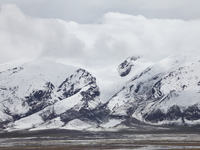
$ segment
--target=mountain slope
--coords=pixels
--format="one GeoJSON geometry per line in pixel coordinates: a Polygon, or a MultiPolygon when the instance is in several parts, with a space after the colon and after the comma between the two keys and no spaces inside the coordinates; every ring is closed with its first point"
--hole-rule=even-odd
{"type": "Polygon", "coordinates": [[[107,105],[111,112],[111,117],[132,117],[143,122],[150,124],[177,124],[182,125],[186,124],[193,125],[199,124],[200,114],[200,99],[199,101],[200,95],[199,94],[200,88],[199,84],[200,78],[200,72],[198,68],[200,67],[200,62],[198,61],[190,62],[186,56],[172,56],[160,61],[149,67],[141,73],[132,78],[121,91],[116,94],[108,103],[107,105]]]}
{"type": "Polygon", "coordinates": [[[87,123],[91,124],[95,119],[98,120],[94,115],[92,119],[88,117],[87,118],[87,114],[82,112],[93,113],[98,113],[93,111],[101,104],[99,97],[100,93],[99,88],[96,83],[96,78],[91,75],[90,73],[85,70],[71,66],[68,66],[60,64],[48,59],[41,60],[29,63],[10,69],[1,72],[0,75],[0,119],[1,127],[8,128],[16,129],[35,128],[41,126],[45,124],[51,124],[56,121],[57,123],[57,128],[63,126],[71,120],[78,118],[87,120],[87,123]]]}
{"type": "MultiPolygon", "coordinates": [[[[0,74],[0,128],[9,131],[25,129],[34,130],[58,128],[61,129],[70,129],[81,130],[85,129],[92,130],[117,129],[124,128],[142,128],[151,125],[200,125],[200,70],[200,62],[197,57],[191,57],[183,55],[173,55],[157,62],[150,63],[142,57],[130,57],[119,65],[118,70],[120,81],[124,86],[108,100],[103,104],[100,99],[101,94],[105,95],[105,89],[100,89],[94,76],[84,69],[58,63],[49,59],[43,59],[19,65],[11,69],[4,66],[0,74]]],[[[115,87],[108,87],[106,93],[112,93],[115,87]]],[[[103,70],[101,75],[104,80],[108,72],[103,73],[103,70]]],[[[116,79],[117,72],[114,78],[116,79]]]]}

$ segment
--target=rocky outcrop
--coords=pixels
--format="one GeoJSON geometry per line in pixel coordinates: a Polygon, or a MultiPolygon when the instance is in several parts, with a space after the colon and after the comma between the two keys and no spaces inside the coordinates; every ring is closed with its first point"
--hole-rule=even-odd
{"type": "Polygon", "coordinates": [[[101,103],[99,98],[100,94],[99,88],[96,82],[96,78],[91,75],[90,73],[83,69],[71,67],[59,64],[55,62],[49,60],[45,60],[45,61],[26,64],[16,68],[7,70],[0,74],[1,79],[0,102],[1,106],[0,108],[3,114],[0,119],[1,123],[1,128],[19,129],[28,128],[36,128],[53,122],[53,120],[60,118],[60,123],[57,128],[61,127],[66,124],[70,121],[74,119],[79,119],[86,122],[90,124],[103,122],[108,115],[106,111],[100,108],[102,104],[101,103]],[[29,122],[29,125],[23,127],[24,122],[29,122]],[[34,121],[32,118],[33,116],[40,119],[34,121]],[[59,69],[60,70],[67,70],[60,73],[59,69]]]}

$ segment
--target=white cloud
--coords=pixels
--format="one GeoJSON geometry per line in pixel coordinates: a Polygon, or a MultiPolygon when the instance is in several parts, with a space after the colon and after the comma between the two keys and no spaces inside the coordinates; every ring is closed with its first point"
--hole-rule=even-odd
{"type": "Polygon", "coordinates": [[[24,57],[36,58],[45,56],[57,59],[61,59],[66,62],[85,67],[102,67],[116,65],[131,55],[147,55],[149,59],[156,59],[158,60],[165,56],[175,53],[191,53],[200,54],[199,50],[200,46],[198,39],[200,39],[200,20],[189,21],[164,19],[148,19],[142,15],[136,16],[118,13],[106,13],[98,24],[79,24],[75,22],[66,21],[55,19],[48,19],[34,18],[27,16],[15,5],[2,5],[0,13],[0,41],[1,49],[0,62],[3,62],[24,57]]]}
{"type": "Polygon", "coordinates": [[[199,10],[200,0],[83,0],[26,0],[28,1],[22,0],[0,0],[0,4],[11,3],[16,4],[22,11],[31,16],[37,17],[48,18],[58,18],[64,20],[72,20],[81,23],[92,23],[98,20],[104,14],[108,12],[117,12],[126,14],[137,15],[142,15],[148,18],[179,19],[187,20],[196,19],[200,19],[200,8],[199,10]]]}
{"type": "Polygon", "coordinates": [[[40,43],[38,43],[38,35],[39,31],[37,27],[34,26],[37,25],[33,23],[36,23],[33,21],[28,17],[23,14],[15,5],[9,5],[11,4],[7,5],[3,5],[1,8],[0,17],[0,38],[1,52],[1,56],[0,54],[1,61],[5,61],[7,60],[14,59],[27,56],[29,55],[34,56],[38,55],[34,53],[37,53],[38,49],[40,49],[40,43]]]}
{"type": "Polygon", "coordinates": [[[7,5],[2,5],[0,11],[0,64],[10,60],[24,58],[24,57],[33,58],[50,57],[66,63],[85,68],[96,76],[104,94],[102,94],[103,99],[106,100],[121,88],[121,82],[116,70],[118,65],[128,57],[134,55],[142,55],[147,61],[152,62],[159,60],[169,55],[176,53],[190,53],[200,55],[199,47],[200,49],[200,20],[185,21],[180,19],[149,19],[141,15],[136,16],[128,14],[116,13],[110,12],[105,14],[101,19],[99,23],[81,24],[71,21],[67,21],[56,19],[51,19],[35,18],[25,15],[16,5],[7,5]]]}
{"type": "Polygon", "coordinates": [[[62,21],[54,19],[42,19],[32,18],[23,14],[16,5],[7,4],[9,5],[2,5],[0,13],[0,40],[1,50],[0,61],[3,62],[24,57],[35,58],[46,56],[55,57],[61,57],[72,58],[77,56],[77,53],[81,54],[84,47],[84,43],[80,40],[72,33],[67,32],[65,25],[66,23],[62,21]]]}

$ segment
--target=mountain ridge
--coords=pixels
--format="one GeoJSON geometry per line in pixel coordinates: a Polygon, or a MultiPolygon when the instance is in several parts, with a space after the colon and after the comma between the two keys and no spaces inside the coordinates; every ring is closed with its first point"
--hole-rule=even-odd
{"type": "Polygon", "coordinates": [[[195,126],[200,124],[200,103],[199,99],[200,83],[200,73],[198,70],[200,63],[197,57],[194,58],[186,55],[173,55],[161,60],[157,62],[146,64],[143,57],[135,56],[129,57],[118,66],[118,72],[124,83],[123,87],[117,92],[106,102],[101,101],[100,96],[104,90],[97,85],[96,77],[84,69],[72,66],[68,66],[49,59],[43,59],[20,65],[13,68],[8,68],[1,71],[0,76],[0,127],[4,130],[11,131],[25,129],[33,130],[54,129],[97,130],[101,130],[127,128],[136,128],[137,124],[150,125],[164,125],[195,126]]]}

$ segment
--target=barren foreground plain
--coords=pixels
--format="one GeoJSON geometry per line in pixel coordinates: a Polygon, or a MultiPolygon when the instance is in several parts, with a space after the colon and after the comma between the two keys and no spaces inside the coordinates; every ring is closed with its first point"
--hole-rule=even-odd
{"type": "Polygon", "coordinates": [[[22,131],[8,132],[0,133],[0,150],[130,150],[134,149],[139,150],[158,150],[162,149],[167,150],[181,150],[185,149],[190,150],[200,150],[200,127],[195,127],[185,128],[186,127],[179,128],[175,127],[171,128],[164,128],[157,130],[134,130],[130,129],[114,131],[83,131],[61,130],[53,130],[31,131],[22,131]]]}

